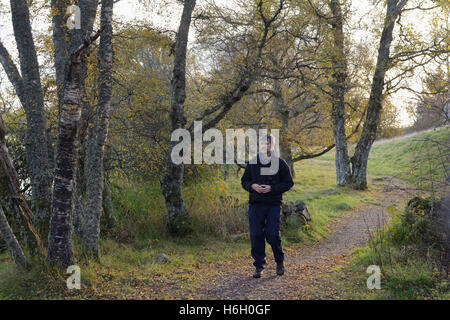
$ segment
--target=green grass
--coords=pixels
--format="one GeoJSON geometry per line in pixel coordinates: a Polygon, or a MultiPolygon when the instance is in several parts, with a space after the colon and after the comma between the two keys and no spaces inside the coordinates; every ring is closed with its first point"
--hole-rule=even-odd
{"type": "Polygon", "coordinates": [[[422,188],[429,189],[432,180],[441,182],[450,174],[448,162],[450,158],[450,126],[449,126],[430,131],[413,136],[391,141],[391,142],[373,146],[368,163],[368,170],[370,174],[393,176],[408,182],[422,188]]]}

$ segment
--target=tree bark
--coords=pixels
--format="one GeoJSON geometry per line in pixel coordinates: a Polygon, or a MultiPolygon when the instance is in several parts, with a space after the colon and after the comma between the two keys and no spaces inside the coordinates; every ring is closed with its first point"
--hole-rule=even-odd
{"type": "Polygon", "coordinates": [[[47,144],[46,127],[46,120],[44,114],[44,106],[38,62],[31,29],[29,10],[26,0],[11,0],[11,10],[14,33],[15,38],[19,55],[22,85],[22,92],[17,94],[23,96],[21,100],[26,114],[27,122],[27,129],[25,143],[28,164],[32,189],[32,203],[35,214],[34,218],[34,222],[41,235],[46,236],[48,231],[48,221],[50,213],[51,187],[51,175],[49,171],[49,164],[47,144]]]}
{"type": "Polygon", "coordinates": [[[113,0],[102,0],[101,22],[101,26],[104,31],[101,35],[98,56],[99,75],[98,94],[98,104],[96,122],[93,134],[89,143],[88,149],[86,170],[87,181],[87,185],[86,195],[87,203],[85,216],[83,220],[83,250],[85,254],[97,257],[99,256],[99,247],[100,217],[102,209],[104,181],[104,172],[103,168],[104,150],[108,131],[112,92],[112,71],[113,61],[112,32],[113,0]]]}
{"type": "Polygon", "coordinates": [[[282,90],[278,79],[274,79],[274,84],[273,89],[275,94],[274,97],[276,107],[279,114],[280,115],[281,125],[280,148],[281,158],[285,160],[289,167],[291,172],[292,177],[295,177],[294,164],[292,156],[291,148],[287,137],[287,133],[289,129],[289,110],[285,104],[283,98],[282,94],[282,90]]]}
{"type": "Polygon", "coordinates": [[[6,245],[12,256],[14,261],[19,268],[25,269],[27,265],[26,259],[21,247],[14,234],[7,220],[3,210],[0,205],[0,234],[5,241],[6,245]]]}
{"type": "Polygon", "coordinates": [[[24,242],[33,252],[37,248],[38,253],[44,256],[45,254],[44,247],[38,234],[33,225],[33,214],[20,191],[20,186],[18,176],[7,148],[5,137],[6,130],[2,119],[0,115],[0,206],[7,208],[15,219],[19,230],[21,231],[24,242]]]}
{"type": "Polygon", "coordinates": [[[72,227],[71,223],[72,203],[73,178],[75,163],[75,139],[78,121],[80,117],[80,91],[78,79],[80,71],[80,67],[81,61],[74,60],[71,65],[71,69],[68,76],[68,80],[64,89],[63,100],[59,125],[56,166],[54,182],[53,201],[53,210],[50,222],[49,244],[48,257],[49,262],[53,264],[61,263],[62,267],[66,267],[73,264],[73,252],[71,234],[72,227]]]}
{"type": "MultiPolygon", "coordinates": [[[[77,140],[79,144],[74,184],[73,206],[74,214],[74,218],[73,222],[75,233],[82,238],[83,220],[86,209],[86,172],[85,167],[86,159],[86,155],[88,148],[87,144],[90,121],[95,110],[90,104],[87,97],[88,94],[86,90],[85,83],[87,72],[86,56],[90,48],[86,48],[85,54],[82,55],[82,63],[80,80],[80,84],[82,99],[82,108],[80,121],[77,134],[77,140]]],[[[98,5],[98,0],[80,0],[78,5],[83,13],[81,20],[81,28],[75,37],[80,41],[84,37],[92,33],[98,5]]]]}
{"type": "Polygon", "coordinates": [[[54,58],[55,72],[57,88],[58,101],[62,100],[63,87],[65,76],[64,78],[65,69],[69,55],[69,52],[67,39],[67,35],[69,31],[66,26],[66,22],[68,18],[66,13],[69,3],[68,1],[55,0],[51,0],[52,20],[53,30],[54,58]]]}
{"type": "Polygon", "coordinates": [[[402,9],[406,4],[408,0],[388,0],[386,13],[383,30],[381,35],[375,72],[373,78],[366,116],[360,139],[357,144],[354,155],[351,159],[352,167],[352,178],[355,188],[360,189],[367,189],[367,183],[366,174],[367,172],[367,165],[369,153],[376,136],[378,124],[379,124],[382,104],[385,74],[389,67],[390,62],[390,49],[393,38],[393,30],[397,19],[402,9]]]}
{"type": "MultiPolygon", "coordinates": [[[[66,25],[69,17],[66,13],[70,2],[66,0],[51,0],[53,32],[54,56],[58,97],[59,105],[61,105],[64,82],[67,72],[68,61],[70,57],[68,52],[73,52],[83,41],[87,37],[92,34],[98,4],[98,0],[79,0],[76,4],[80,9],[80,29],[75,28],[70,30],[66,25]],[[67,37],[71,38],[67,43],[67,37]]],[[[80,84],[81,88],[84,88],[84,81],[86,77],[86,63],[85,55],[90,51],[87,47],[81,57],[82,63],[81,69],[80,84]]]]}
{"type": "MultiPolygon", "coordinates": [[[[66,76],[69,57],[69,53],[76,49],[83,41],[87,37],[92,34],[95,19],[98,5],[98,0],[78,0],[77,5],[80,9],[81,14],[80,21],[80,29],[75,28],[71,30],[67,28],[66,23],[69,17],[66,13],[69,3],[67,0],[51,0],[52,11],[54,54],[54,58],[58,93],[59,109],[61,112],[61,107],[64,82],[66,76]],[[67,37],[71,38],[67,43],[67,37]]],[[[76,139],[79,143],[75,174],[73,198],[73,224],[75,233],[81,237],[82,232],[82,228],[81,224],[85,209],[85,202],[86,184],[84,172],[85,145],[87,128],[89,124],[89,119],[92,108],[87,101],[87,95],[85,87],[85,81],[87,74],[87,70],[86,57],[89,52],[89,48],[86,48],[81,56],[80,87],[82,98],[82,112],[76,139]]]]}
{"type": "MultiPolygon", "coordinates": [[[[74,231],[77,236],[81,238],[83,231],[83,226],[82,226],[86,208],[86,201],[85,199],[86,191],[85,166],[85,144],[84,142],[85,138],[84,134],[77,134],[77,141],[79,141],[79,146],[77,155],[77,159],[75,171],[74,185],[73,200],[73,225],[74,231]]],[[[83,126],[83,110],[82,113],[79,127],[80,126],[83,126]]],[[[78,132],[82,131],[79,128],[78,132]]]]}
{"type": "MultiPolygon", "coordinates": [[[[171,83],[171,97],[170,120],[170,126],[171,132],[179,128],[184,128],[186,121],[183,108],[186,94],[185,90],[186,82],[185,75],[186,63],[186,56],[188,37],[192,13],[195,6],[195,0],[185,0],[181,19],[177,35],[175,53],[173,73],[171,83]]],[[[169,224],[173,222],[175,218],[186,213],[186,210],[182,195],[183,172],[184,164],[173,164],[171,157],[172,151],[177,142],[171,141],[168,150],[165,165],[166,169],[161,180],[161,188],[165,199],[166,207],[168,212],[169,224]]]]}
{"type": "Polygon", "coordinates": [[[73,263],[72,231],[72,206],[73,182],[76,158],[76,137],[78,122],[81,115],[81,99],[80,80],[82,63],[81,56],[83,52],[91,43],[97,39],[103,29],[100,29],[96,34],[89,39],[86,39],[82,45],[72,52],[64,87],[63,98],[59,123],[56,164],[53,195],[53,210],[50,222],[48,257],[50,264],[58,264],[63,267],[67,267],[73,263]]]}
{"type": "Polygon", "coordinates": [[[345,128],[345,97],[346,87],[345,83],[347,76],[347,67],[344,47],[343,16],[339,0],[330,0],[328,3],[333,15],[331,22],[334,40],[332,54],[332,67],[333,71],[332,80],[328,83],[332,89],[332,110],[331,114],[333,125],[333,132],[335,144],[335,160],[337,185],[347,185],[350,181],[351,175],[345,128]]]}

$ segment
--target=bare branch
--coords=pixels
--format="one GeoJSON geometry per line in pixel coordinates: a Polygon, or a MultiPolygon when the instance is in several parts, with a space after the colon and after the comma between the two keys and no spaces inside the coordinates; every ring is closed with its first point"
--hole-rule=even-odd
{"type": "Polygon", "coordinates": [[[0,61],[10,81],[13,85],[15,89],[16,93],[23,104],[25,102],[25,98],[23,95],[23,82],[20,74],[14,62],[13,61],[11,56],[0,40],[0,61]]]}

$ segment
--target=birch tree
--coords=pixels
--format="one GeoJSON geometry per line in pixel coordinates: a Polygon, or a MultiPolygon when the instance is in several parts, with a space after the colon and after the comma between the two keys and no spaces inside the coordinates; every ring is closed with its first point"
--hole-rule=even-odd
{"type": "Polygon", "coordinates": [[[73,264],[72,229],[72,204],[73,182],[76,159],[76,136],[78,123],[81,115],[81,96],[80,79],[82,62],[81,57],[84,50],[94,41],[100,36],[101,28],[97,33],[88,39],[71,53],[70,60],[64,86],[62,98],[60,118],[58,128],[58,135],[56,164],[53,193],[52,212],[50,223],[50,227],[48,251],[48,259],[51,264],[59,264],[64,267],[73,264]]]}
{"type": "Polygon", "coordinates": [[[87,187],[86,197],[87,201],[85,216],[83,220],[83,249],[85,253],[97,257],[99,256],[100,216],[102,209],[104,182],[104,171],[103,167],[104,149],[108,131],[112,92],[112,76],[113,56],[112,37],[113,29],[112,25],[113,7],[113,0],[103,0],[101,12],[101,28],[103,31],[101,35],[98,53],[98,64],[99,74],[97,115],[93,134],[89,142],[86,167],[87,187]]]}
{"type": "MultiPolygon", "coordinates": [[[[192,15],[195,5],[196,0],[185,0],[179,27],[176,39],[174,63],[171,82],[170,95],[170,131],[172,132],[179,128],[184,128],[186,121],[183,108],[186,95],[186,54],[189,31],[192,15]]],[[[171,158],[172,151],[176,144],[176,141],[170,141],[170,143],[166,159],[165,171],[161,181],[161,188],[165,199],[171,230],[177,232],[173,223],[177,217],[184,217],[186,210],[184,203],[182,194],[183,172],[183,164],[174,164],[171,158]]]]}
{"type": "Polygon", "coordinates": [[[49,171],[49,159],[47,146],[46,123],[44,112],[44,105],[38,61],[31,28],[29,8],[26,0],[10,0],[11,13],[14,36],[19,54],[20,74],[8,51],[0,40],[0,60],[7,75],[14,88],[25,111],[27,120],[27,127],[25,141],[27,160],[32,188],[32,203],[35,214],[34,223],[42,235],[47,236],[48,222],[50,214],[51,192],[51,175],[49,171]]]}
{"type": "Polygon", "coordinates": [[[385,76],[391,62],[390,50],[393,39],[393,32],[396,20],[402,11],[408,0],[388,0],[382,33],[380,39],[377,59],[375,71],[373,78],[366,116],[361,135],[356,147],[355,154],[351,157],[352,169],[352,181],[357,189],[363,189],[367,188],[367,165],[369,153],[376,136],[377,129],[379,124],[382,106],[383,93],[385,76]]]}
{"type": "MultiPolygon", "coordinates": [[[[73,52],[84,40],[92,34],[98,6],[98,0],[79,0],[77,3],[80,15],[80,23],[79,28],[75,28],[69,29],[67,25],[69,2],[62,0],[51,0],[53,32],[54,58],[59,110],[61,107],[62,95],[69,58],[69,52],[73,52]]],[[[84,216],[85,206],[86,182],[84,172],[84,167],[87,135],[90,116],[93,108],[88,101],[85,87],[85,83],[87,75],[87,61],[86,57],[89,53],[90,48],[88,46],[83,52],[80,58],[81,62],[79,81],[82,95],[81,100],[82,110],[80,124],[77,130],[77,140],[79,145],[77,153],[76,169],[73,196],[73,221],[75,233],[81,236],[82,231],[82,217],[84,216]]]]}
{"type": "MultiPolygon", "coordinates": [[[[2,117],[0,117],[0,207],[2,207],[9,212],[9,217],[15,220],[17,227],[18,225],[17,232],[20,232],[23,241],[23,245],[28,247],[32,253],[37,253],[43,256],[45,253],[43,244],[38,233],[33,226],[33,213],[28,206],[28,205],[20,190],[19,178],[15,169],[6,144],[6,140],[5,136],[6,132],[2,117]]],[[[5,232],[10,228],[5,215],[5,222],[3,223],[5,232]]],[[[12,240],[11,236],[7,236],[12,240]]]]}
{"type": "Polygon", "coordinates": [[[77,4],[80,9],[81,15],[80,28],[68,30],[63,22],[66,16],[64,10],[67,6],[63,0],[51,2],[55,11],[53,18],[54,27],[61,30],[54,30],[55,60],[55,68],[63,81],[59,86],[59,112],[58,135],[54,181],[53,189],[52,212],[50,223],[48,254],[48,259],[51,264],[58,264],[65,266],[72,264],[73,260],[72,235],[72,216],[74,191],[74,177],[77,163],[78,128],[81,115],[87,108],[85,101],[86,55],[89,49],[90,44],[99,37],[102,29],[90,37],[95,19],[98,4],[98,0],[80,0],[77,4]],[[62,33],[69,37],[68,44],[64,44],[61,37],[62,33]],[[56,57],[57,52],[61,53],[62,57],[56,57]]]}
{"type": "Polygon", "coordinates": [[[408,0],[387,0],[384,19],[378,46],[375,68],[370,87],[370,93],[366,109],[363,114],[364,125],[354,153],[350,160],[351,167],[349,166],[345,135],[345,123],[347,119],[344,117],[345,105],[346,82],[347,74],[346,67],[347,59],[344,48],[344,35],[342,30],[343,18],[341,5],[339,1],[329,0],[328,5],[332,15],[326,15],[308,0],[316,15],[330,24],[333,34],[333,53],[332,58],[333,78],[331,82],[333,107],[333,126],[335,142],[341,146],[337,147],[336,160],[336,172],[338,185],[350,184],[357,189],[367,189],[367,164],[371,147],[377,135],[383,109],[383,102],[387,96],[400,88],[400,82],[417,67],[423,66],[432,61],[440,54],[448,53],[448,49],[443,48],[444,36],[440,39],[434,38],[430,46],[416,41],[414,36],[410,36],[412,40],[407,46],[408,38],[400,29],[403,44],[397,44],[396,52],[391,55],[391,49],[394,39],[394,29],[396,24],[400,24],[401,13],[412,10],[432,10],[438,8],[440,4],[426,8],[420,4],[407,9],[408,0]],[[392,76],[386,81],[386,73],[395,68],[399,69],[399,74],[392,76]],[[419,63],[416,59],[427,56],[429,58],[419,63]],[[399,64],[409,61],[410,65],[403,68],[399,64]]]}
{"type": "Polygon", "coordinates": [[[337,185],[345,185],[349,183],[351,175],[346,135],[345,118],[345,98],[346,88],[347,68],[344,47],[344,33],[343,29],[344,19],[341,7],[339,0],[331,0],[327,3],[332,13],[332,18],[330,22],[333,34],[332,65],[332,80],[329,84],[332,89],[332,109],[331,113],[333,125],[333,132],[335,143],[335,160],[337,185]]]}
{"type": "Polygon", "coordinates": [[[21,247],[14,234],[7,220],[3,210],[0,205],[0,235],[4,240],[8,249],[10,252],[14,261],[18,267],[24,269],[27,265],[26,259],[21,247]]]}

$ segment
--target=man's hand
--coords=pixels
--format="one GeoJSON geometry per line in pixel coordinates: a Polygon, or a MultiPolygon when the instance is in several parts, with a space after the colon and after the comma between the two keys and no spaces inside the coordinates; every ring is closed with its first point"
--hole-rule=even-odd
{"type": "Polygon", "coordinates": [[[271,191],[271,186],[269,185],[260,185],[261,190],[262,189],[261,193],[267,193],[271,191]]]}
{"type": "Polygon", "coordinates": [[[262,193],[264,189],[263,189],[261,185],[257,184],[252,184],[251,186],[256,192],[261,193],[262,193]]]}
{"type": "Polygon", "coordinates": [[[271,187],[270,185],[266,185],[252,184],[251,186],[256,192],[261,193],[267,193],[271,191],[271,187]]]}

